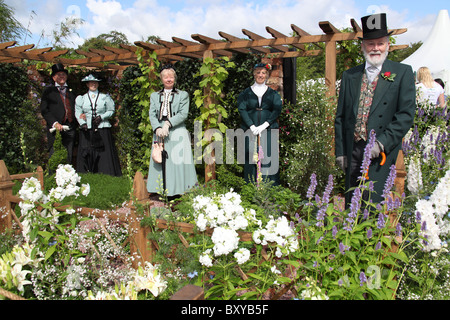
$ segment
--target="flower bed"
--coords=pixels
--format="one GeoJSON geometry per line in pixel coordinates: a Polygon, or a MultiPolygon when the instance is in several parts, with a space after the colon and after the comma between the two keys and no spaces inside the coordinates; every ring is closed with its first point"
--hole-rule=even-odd
{"type": "MultiPolygon", "coordinates": [[[[408,173],[405,195],[392,192],[397,172],[393,166],[384,190],[384,201],[378,204],[370,203],[371,181],[367,181],[362,167],[361,184],[355,191],[350,207],[346,209],[332,201],[334,178],[330,176],[324,190],[317,190],[316,174],[312,175],[305,199],[292,210],[278,210],[275,205],[264,203],[251,203],[233,190],[209,190],[206,186],[181,198],[179,204],[172,206],[165,204],[146,208],[145,190],[134,187],[138,200],[115,214],[131,218],[125,221],[86,217],[69,205],[59,212],[53,205],[63,197],[83,196],[80,182],[67,167],[56,188],[45,195],[40,190],[40,182],[28,179],[21,192],[24,238],[29,240],[0,255],[0,286],[14,294],[29,299],[167,299],[186,285],[193,284],[204,289],[204,299],[428,299],[450,297],[450,264],[446,242],[449,232],[450,178],[447,128],[441,124],[436,136],[428,126],[419,123],[405,139],[405,162],[408,173]],[[363,200],[361,194],[369,189],[369,201],[363,200]],[[148,242],[153,245],[147,250],[148,242]]],[[[250,198],[260,200],[267,190],[263,183],[250,198]]]]}

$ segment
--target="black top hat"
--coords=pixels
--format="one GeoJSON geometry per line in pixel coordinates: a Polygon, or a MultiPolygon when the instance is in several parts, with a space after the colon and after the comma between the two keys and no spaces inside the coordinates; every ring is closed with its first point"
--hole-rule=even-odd
{"type": "Polygon", "coordinates": [[[53,77],[56,73],[61,71],[66,73],[67,75],[68,73],[68,72],[61,63],[57,63],[52,66],[52,72],[51,77],[53,77]]]}
{"type": "Polygon", "coordinates": [[[390,36],[394,31],[388,32],[386,14],[384,13],[378,13],[380,14],[375,14],[367,16],[361,18],[363,34],[362,40],[375,39],[381,38],[386,36],[390,36]]]}

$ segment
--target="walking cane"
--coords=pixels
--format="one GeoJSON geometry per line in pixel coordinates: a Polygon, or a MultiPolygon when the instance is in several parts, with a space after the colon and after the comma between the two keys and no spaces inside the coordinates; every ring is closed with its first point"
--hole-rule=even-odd
{"type": "Polygon", "coordinates": [[[162,165],[163,183],[163,189],[165,193],[166,191],[166,159],[168,158],[168,154],[166,150],[165,149],[164,138],[162,138],[162,147],[163,147],[161,152],[162,158],[162,165]]]}

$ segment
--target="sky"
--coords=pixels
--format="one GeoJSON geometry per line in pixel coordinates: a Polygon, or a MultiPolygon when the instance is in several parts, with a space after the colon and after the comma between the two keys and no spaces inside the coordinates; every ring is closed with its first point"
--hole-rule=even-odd
{"type": "Polygon", "coordinates": [[[222,39],[217,32],[222,31],[238,37],[246,38],[241,29],[247,29],[266,38],[273,37],[264,29],[268,26],[287,35],[291,34],[292,23],[313,35],[324,34],[319,27],[319,21],[328,21],[339,29],[351,27],[349,19],[353,18],[361,25],[360,18],[368,14],[382,12],[387,13],[388,28],[408,28],[406,33],[396,37],[396,44],[409,44],[425,40],[431,29],[440,10],[450,10],[450,0],[384,0],[380,1],[368,0],[253,0],[249,1],[233,0],[186,0],[182,1],[166,0],[5,0],[6,4],[14,10],[16,19],[30,32],[27,38],[19,40],[18,45],[35,43],[35,48],[50,46],[52,42],[51,33],[60,22],[71,16],[82,18],[85,22],[76,30],[78,35],[74,35],[65,45],[76,48],[89,38],[113,31],[119,31],[126,35],[130,43],[146,40],[150,36],[159,36],[162,40],[170,41],[175,37],[192,40],[191,35],[200,34],[217,39],[222,39]]]}

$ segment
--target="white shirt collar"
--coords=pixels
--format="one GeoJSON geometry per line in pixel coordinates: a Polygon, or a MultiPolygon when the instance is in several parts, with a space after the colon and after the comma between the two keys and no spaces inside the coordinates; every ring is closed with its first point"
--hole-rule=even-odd
{"type": "Polygon", "coordinates": [[[258,96],[262,96],[266,91],[268,87],[265,83],[261,84],[259,84],[255,82],[251,87],[252,91],[258,96]]]}

